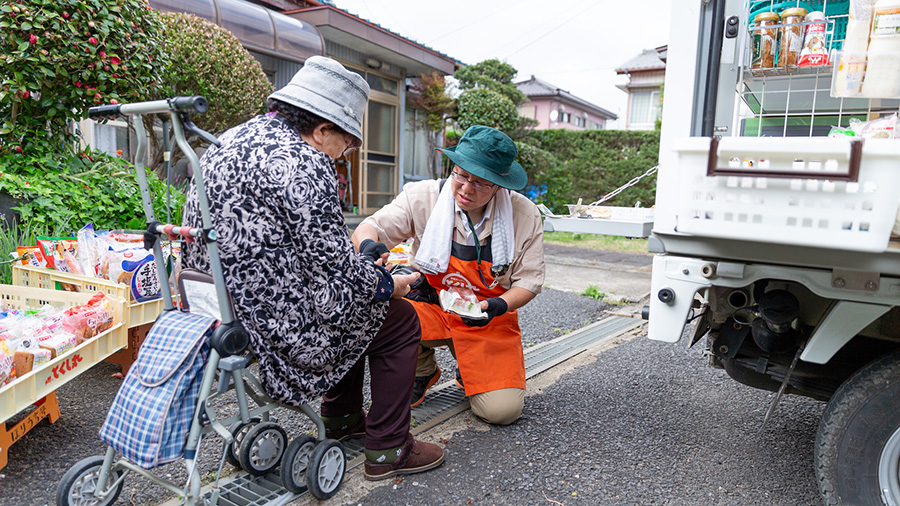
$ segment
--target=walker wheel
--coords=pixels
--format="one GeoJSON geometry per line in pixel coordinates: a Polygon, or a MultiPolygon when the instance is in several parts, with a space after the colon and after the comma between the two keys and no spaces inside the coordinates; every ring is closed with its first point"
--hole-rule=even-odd
{"type": "Polygon", "coordinates": [[[286,433],[278,424],[271,422],[262,422],[250,428],[242,439],[239,450],[239,458],[241,467],[251,475],[260,476],[267,474],[279,464],[288,440],[286,433]]]}
{"type": "Polygon", "coordinates": [[[240,421],[235,422],[229,427],[229,431],[234,438],[232,444],[226,446],[225,453],[225,457],[227,462],[236,468],[241,469],[241,464],[238,455],[241,443],[248,430],[261,421],[259,417],[254,417],[246,424],[240,421]]]}
{"type": "MultiPolygon", "coordinates": [[[[57,489],[57,506],[107,506],[113,504],[121,493],[125,481],[120,481],[102,498],[93,495],[98,488],[98,477],[104,462],[104,456],[92,456],[78,462],[64,474],[57,489]]],[[[109,489],[123,475],[122,471],[108,473],[107,482],[104,488],[109,489]]]]}
{"type": "Polygon", "coordinates": [[[336,493],[343,479],[346,469],[346,461],[345,450],[339,441],[327,438],[316,446],[310,457],[309,470],[306,474],[307,487],[312,495],[318,499],[323,500],[330,498],[336,493]]]}
{"type": "Polygon", "coordinates": [[[307,473],[311,456],[313,452],[317,442],[316,438],[308,435],[304,435],[293,440],[288,446],[283,455],[281,465],[281,475],[283,486],[289,491],[295,493],[304,493],[307,489],[307,473]]]}

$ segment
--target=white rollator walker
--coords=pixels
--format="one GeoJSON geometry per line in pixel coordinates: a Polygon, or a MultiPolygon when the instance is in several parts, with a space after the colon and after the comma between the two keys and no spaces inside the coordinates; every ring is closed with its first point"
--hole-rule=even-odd
{"type": "Polygon", "coordinates": [[[111,445],[104,456],[88,457],[75,464],[62,478],[57,491],[57,506],[107,506],[114,503],[122,490],[126,476],[134,472],[178,495],[186,505],[215,505],[219,503],[219,482],[226,461],[255,476],[267,475],[280,465],[280,477],[284,488],[293,493],[308,491],[318,499],[326,499],[335,494],[343,479],[346,468],[346,454],[340,442],[325,438],[325,427],[318,415],[306,404],[296,407],[279,404],[265,394],[259,382],[247,368],[253,357],[245,352],[249,343],[248,335],[234,316],[225,282],[209,211],[208,201],[198,157],[188,143],[185,134],[197,135],[217,145],[217,139],[190,123],[189,113],[205,113],[208,104],[204,97],[196,96],[127,104],[97,106],[89,109],[89,118],[103,119],[121,115],[131,116],[138,142],[135,165],[148,227],[145,236],[145,248],[152,247],[159,276],[165,311],[179,311],[174,304],[167,277],[160,237],[180,236],[204,242],[209,254],[212,276],[185,269],[179,283],[183,308],[189,308],[192,298],[199,304],[209,299],[219,321],[209,340],[209,357],[203,369],[200,390],[184,449],[183,458],[188,476],[183,486],[168,481],[122,457],[111,445]],[[202,229],[160,224],[155,218],[143,164],[146,150],[146,138],[142,118],[144,114],[168,114],[178,146],[193,166],[202,219],[202,229]],[[214,487],[206,498],[201,492],[201,478],[196,457],[202,436],[216,432],[224,441],[214,487]],[[315,424],[318,436],[301,435],[289,443],[285,430],[269,419],[269,412],[281,407],[303,412],[315,424]],[[220,419],[210,402],[234,389],[240,413],[220,419]],[[249,409],[248,395],[258,407],[249,409]],[[194,286],[185,293],[185,285],[194,286]]]}

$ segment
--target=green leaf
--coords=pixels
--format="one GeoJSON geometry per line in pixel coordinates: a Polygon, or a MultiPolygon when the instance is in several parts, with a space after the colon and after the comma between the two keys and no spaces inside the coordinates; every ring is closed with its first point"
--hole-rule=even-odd
{"type": "Polygon", "coordinates": [[[22,30],[26,32],[30,30],[31,30],[32,26],[31,23],[26,22],[22,22],[20,26],[21,30],[22,30]]]}

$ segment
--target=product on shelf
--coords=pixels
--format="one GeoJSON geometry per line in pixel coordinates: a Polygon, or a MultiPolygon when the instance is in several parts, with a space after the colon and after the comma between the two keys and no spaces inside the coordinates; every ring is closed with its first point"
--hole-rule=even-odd
{"type": "Polygon", "coordinates": [[[815,11],[807,14],[805,20],[812,23],[806,26],[803,46],[799,57],[798,66],[813,66],[828,65],[828,60],[826,38],[826,26],[824,13],[820,11],[815,11]]]}
{"type": "Polygon", "coordinates": [[[872,18],[872,28],[868,47],[866,73],[862,88],[862,94],[868,97],[877,98],[900,97],[900,0],[879,0],[874,4],[872,18]]]}
{"type": "Polygon", "coordinates": [[[789,67],[798,65],[801,50],[803,46],[804,32],[804,27],[798,23],[804,22],[807,10],[801,7],[795,7],[784,10],[781,14],[781,24],[787,25],[781,28],[778,58],[778,66],[783,67],[789,67]]]}
{"type": "Polygon", "coordinates": [[[773,68],[775,63],[777,34],[777,28],[770,28],[771,25],[775,25],[779,23],[779,17],[778,13],[772,12],[761,12],[755,16],[754,20],[755,28],[751,31],[753,44],[753,51],[751,68],[756,69],[760,69],[773,68]]]}

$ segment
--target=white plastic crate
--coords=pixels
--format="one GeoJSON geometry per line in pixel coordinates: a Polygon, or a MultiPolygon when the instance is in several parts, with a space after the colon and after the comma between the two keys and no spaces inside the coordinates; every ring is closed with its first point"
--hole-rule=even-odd
{"type": "Polygon", "coordinates": [[[54,289],[57,282],[71,285],[79,291],[90,293],[102,292],[112,297],[122,298],[127,301],[124,321],[126,328],[131,328],[155,321],[164,308],[164,302],[161,297],[145,302],[136,302],[129,299],[129,287],[124,284],[108,280],[62,272],[53,269],[20,265],[14,265],[12,269],[12,280],[14,285],[37,288],[54,289]]]}
{"type": "Polygon", "coordinates": [[[676,231],[692,235],[860,251],[880,252],[887,248],[900,200],[900,140],[866,140],[861,150],[861,159],[856,167],[852,161],[850,141],[842,139],[808,138],[727,137],[719,140],[714,156],[710,155],[711,140],[707,138],[690,138],[677,142],[679,185],[676,231]],[[719,175],[707,175],[711,170],[719,175]]]}
{"type": "MultiPolygon", "coordinates": [[[[54,391],[92,366],[126,346],[126,328],[124,324],[125,306],[125,299],[111,296],[115,323],[113,327],[95,337],[89,339],[6,385],[0,386],[0,422],[4,421],[33,403],[54,391]]],[[[37,309],[47,304],[57,307],[71,307],[87,303],[94,293],[77,293],[45,289],[6,285],[0,285],[0,298],[6,306],[19,309],[37,309]]]]}

